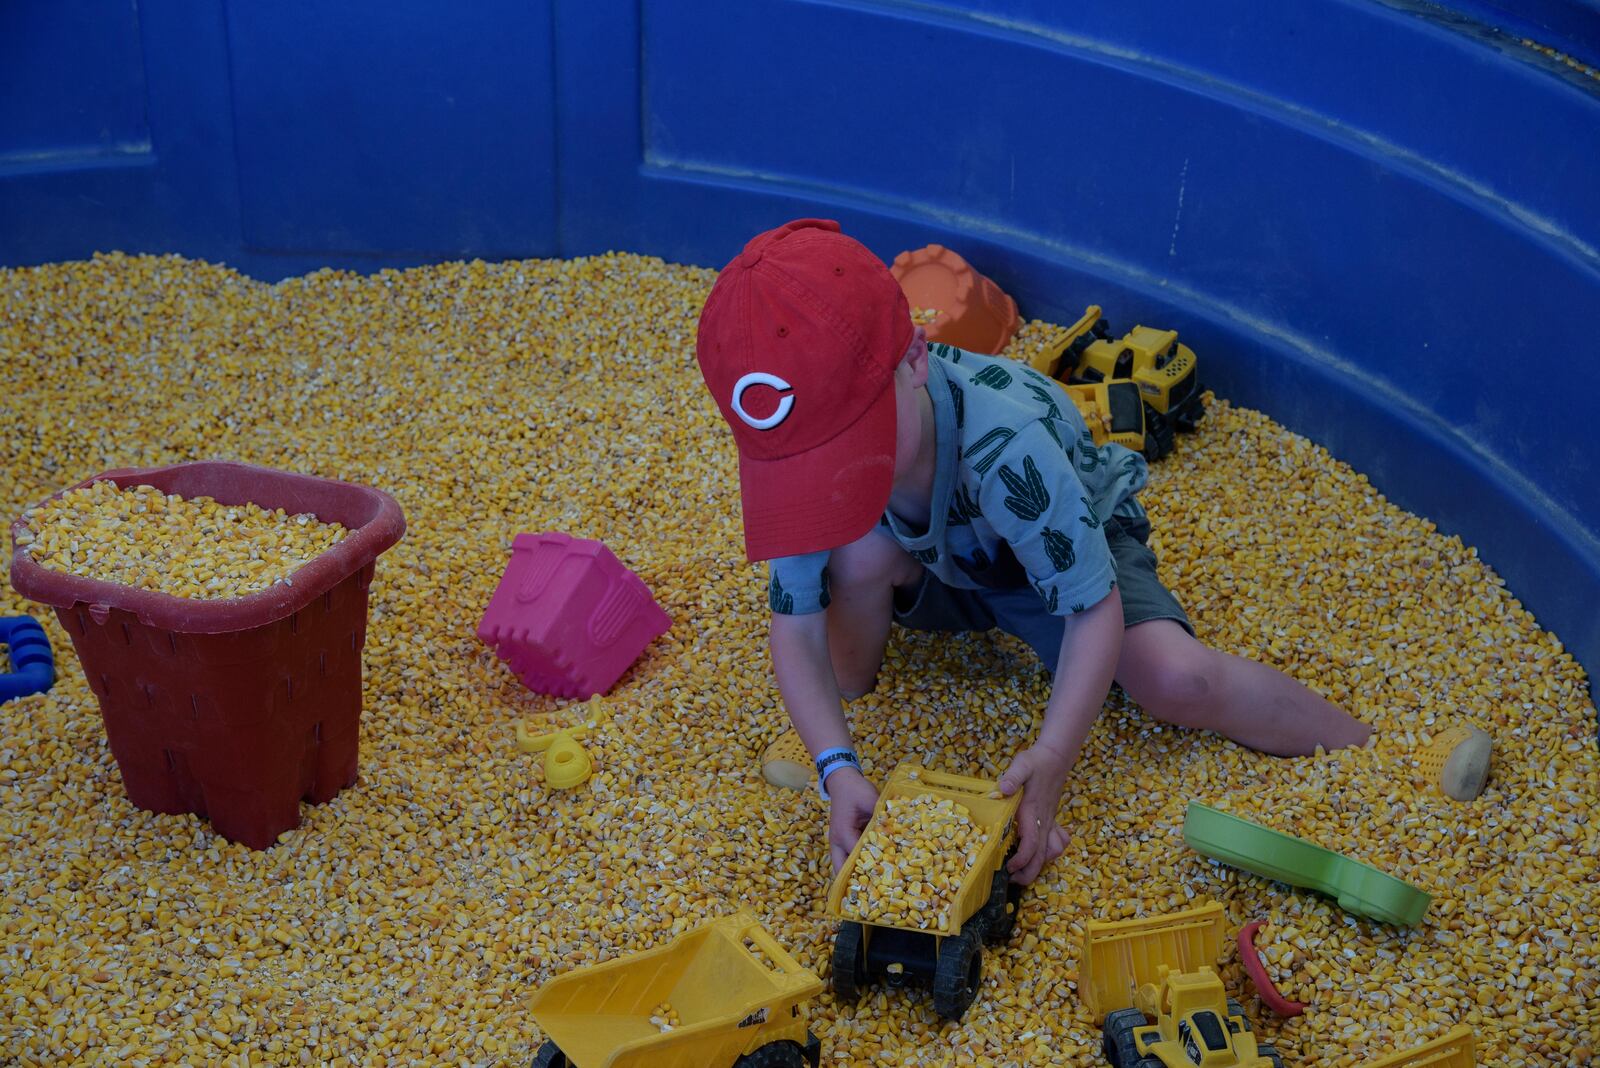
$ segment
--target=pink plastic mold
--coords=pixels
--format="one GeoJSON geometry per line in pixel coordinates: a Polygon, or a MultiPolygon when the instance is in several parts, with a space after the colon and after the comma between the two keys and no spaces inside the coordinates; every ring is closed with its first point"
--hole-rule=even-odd
{"type": "Polygon", "coordinates": [[[671,622],[644,583],[599,541],[574,538],[556,531],[538,534],[520,534],[514,539],[512,557],[478,628],[478,637],[493,646],[530,690],[567,698],[584,699],[606,692],[636,660],[651,641],[669,628],[671,622]]]}

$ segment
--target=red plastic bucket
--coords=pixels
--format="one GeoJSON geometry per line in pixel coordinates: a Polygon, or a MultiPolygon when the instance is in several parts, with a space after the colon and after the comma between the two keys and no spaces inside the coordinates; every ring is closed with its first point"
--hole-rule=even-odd
{"type": "MultiPolygon", "coordinates": [[[[206,815],[219,835],[262,849],[299,823],[299,800],[323,803],[356,780],[367,596],[377,556],[397,542],[406,524],[392,497],[369,487],[236,463],[198,462],[165,467],[108,471],[79,485],[110,479],[119,486],[150,485],[168,493],[302,513],[345,526],[351,534],[296,572],[292,583],[238,598],[208,601],[185,598],[44,570],[23,552],[13,552],[11,583],[21,595],[56,609],[100,704],[110,745],[131,802],[152,812],[206,815]]],[[[12,523],[13,546],[22,524],[12,523]]]]}

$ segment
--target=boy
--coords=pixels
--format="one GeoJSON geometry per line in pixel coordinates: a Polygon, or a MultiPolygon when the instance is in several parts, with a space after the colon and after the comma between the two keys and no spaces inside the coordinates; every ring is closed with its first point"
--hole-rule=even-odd
{"type": "Polygon", "coordinates": [[[1097,447],[1064,390],[1017,361],[928,345],[897,283],[880,261],[830,221],[803,219],[756,236],[720,273],[701,315],[696,353],[704,378],[738,443],[747,558],[770,561],[771,652],[776,680],[795,729],[817,762],[819,790],[830,802],[830,847],[837,871],[870,817],[877,793],[857,764],[841,703],[873,689],[891,623],[931,630],[1003,629],[1027,641],[1055,676],[1038,739],[1014,758],[999,782],[1006,796],[1026,788],[1018,814],[1019,847],[1009,867],[1015,882],[1027,883],[1064,850],[1068,836],[1055,820],[1065,778],[1114,681],[1149,713],[1172,724],[1216,731],[1260,751],[1289,756],[1366,743],[1369,727],[1269,666],[1206,648],[1196,640],[1180,605],[1157,579],[1154,556],[1143,543],[1150,527],[1135,497],[1148,475],[1142,456],[1114,445],[1097,447]]]}

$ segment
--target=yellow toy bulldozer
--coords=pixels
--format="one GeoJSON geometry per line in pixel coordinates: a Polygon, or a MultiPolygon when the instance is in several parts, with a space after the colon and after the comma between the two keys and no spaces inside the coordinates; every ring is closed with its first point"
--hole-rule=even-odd
{"type": "Polygon", "coordinates": [[[1140,988],[1135,1006],[1108,1014],[1103,1030],[1105,1054],[1114,1068],[1226,1068],[1284,1068],[1282,1059],[1272,1045],[1257,1042],[1239,1004],[1227,998],[1220,978],[1207,966],[1195,972],[1175,973],[1161,965],[1156,982],[1140,988]]]}
{"type": "Polygon", "coordinates": [[[1099,306],[1090,306],[1082,317],[1047,349],[1031,360],[1031,367],[1060,383],[1083,418],[1097,446],[1112,442],[1144,454],[1151,463],[1172,450],[1172,430],[1163,422],[1153,430],[1147,424],[1147,407],[1137,384],[1130,379],[1069,384],[1068,379],[1090,345],[1109,336],[1099,306]]]}
{"type": "Polygon", "coordinates": [[[1283,1068],[1281,1057],[1270,1044],[1258,1043],[1240,1006],[1229,998],[1212,965],[1221,954],[1224,921],[1222,905],[1215,903],[1172,915],[1111,923],[1089,922],[1080,956],[1080,994],[1097,1019],[1103,1019],[1104,1054],[1115,1068],[1283,1068]]]}
{"type": "MultiPolygon", "coordinates": [[[[1135,386],[1143,408],[1142,442],[1136,448],[1128,438],[1110,438],[1144,453],[1149,460],[1159,459],[1173,448],[1173,430],[1192,431],[1203,416],[1204,409],[1195,353],[1177,341],[1177,331],[1163,331],[1137,325],[1120,340],[1113,340],[1098,306],[1091,305],[1077,322],[1053,345],[1031,361],[1034,369],[1070,385],[1105,386],[1114,389],[1123,381],[1135,386]]],[[[1094,422],[1078,394],[1073,397],[1094,431],[1094,422]]],[[[1116,418],[1125,434],[1131,432],[1132,420],[1125,415],[1116,418]]],[[[1108,399],[1101,409],[1109,413],[1115,403],[1127,404],[1108,399]]]]}
{"type": "Polygon", "coordinates": [[[1129,378],[1138,385],[1146,403],[1168,423],[1178,430],[1193,431],[1204,413],[1196,358],[1192,350],[1177,341],[1177,333],[1137,325],[1119,341],[1097,339],[1086,347],[1072,376],[1074,380],[1092,382],[1129,378]]]}
{"type": "Polygon", "coordinates": [[[1131,381],[1114,380],[1105,382],[1064,385],[1069,397],[1082,415],[1097,446],[1109,441],[1143,454],[1152,463],[1171,451],[1174,444],[1171,428],[1164,421],[1153,427],[1147,424],[1146,409],[1137,385],[1131,381]]]}

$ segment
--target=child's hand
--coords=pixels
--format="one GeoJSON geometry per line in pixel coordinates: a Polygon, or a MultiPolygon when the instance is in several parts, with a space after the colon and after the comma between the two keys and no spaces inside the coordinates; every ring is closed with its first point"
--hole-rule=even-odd
{"type": "Polygon", "coordinates": [[[875,788],[860,772],[846,766],[830,774],[827,785],[830,798],[830,819],[829,840],[834,872],[837,875],[870,819],[878,796],[875,788]]]}
{"type": "Polygon", "coordinates": [[[1013,881],[1022,884],[1031,883],[1045,865],[1061,855],[1068,841],[1067,832],[1056,822],[1056,815],[1071,760],[1043,745],[1035,745],[1017,755],[999,781],[1000,790],[1006,796],[1012,796],[1020,789],[1025,791],[1016,816],[1019,839],[1018,850],[1007,866],[1013,881]]]}

